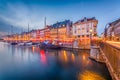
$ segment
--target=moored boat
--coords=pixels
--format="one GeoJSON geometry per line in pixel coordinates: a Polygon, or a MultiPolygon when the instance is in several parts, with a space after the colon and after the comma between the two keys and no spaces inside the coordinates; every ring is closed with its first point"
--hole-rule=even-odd
{"type": "Polygon", "coordinates": [[[26,44],[22,42],[17,44],[19,45],[17,46],[24,46],[26,44]]]}
{"type": "Polygon", "coordinates": [[[19,43],[15,42],[11,42],[10,44],[13,45],[17,45],[19,43]]]}
{"type": "Polygon", "coordinates": [[[49,49],[60,49],[61,47],[61,46],[57,44],[53,44],[48,41],[45,41],[40,44],[40,48],[49,49]]]}
{"type": "Polygon", "coordinates": [[[32,42],[28,42],[24,43],[25,45],[26,46],[32,46],[32,42]]]}

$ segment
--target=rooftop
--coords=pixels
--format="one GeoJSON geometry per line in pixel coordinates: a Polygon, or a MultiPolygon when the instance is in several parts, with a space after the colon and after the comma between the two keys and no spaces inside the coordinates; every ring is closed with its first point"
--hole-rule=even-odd
{"type": "Polygon", "coordinates": [[[64,20],[66,21],[58,22],[52,25],[52,28],[64,27],[68,24],[71,25],[73,23],[69,20],[64,20]]]}
{"type": "Polygon", "coordinates": [[[74,24],[76,24],[89,21],[93,20],[97,20],[96,19],[95,17],[89,18],[84,17],[84,18],[75,22],[74,24]]]}

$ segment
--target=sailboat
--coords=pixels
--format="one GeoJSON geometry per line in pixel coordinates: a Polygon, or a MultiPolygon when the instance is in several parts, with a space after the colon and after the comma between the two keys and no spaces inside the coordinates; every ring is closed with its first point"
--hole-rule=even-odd
{"type": "Polygon", "coordinates": [[[29,23],[28,26],[28,41],[24,43],[26,44],[23,45],[28,46],[32,46],[32,42],[30,41],[29,30],[29,23]]]}

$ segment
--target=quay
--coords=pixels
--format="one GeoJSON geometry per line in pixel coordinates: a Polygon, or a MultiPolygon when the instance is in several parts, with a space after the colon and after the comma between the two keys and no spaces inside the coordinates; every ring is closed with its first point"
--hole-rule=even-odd
{"type": "Polygon", "coordinates": [[[102,56],[102,59],[96,58],[98,57],[97,55],[98,55],[97,53],[94,54],[96,54],[97,57],[95,58],[92,58],[96,61],[105,63],[111,75],[113,80],[120,80],[120,47],[114,45],[109,42],[105,41],[107,42],[104,42],[100,43],[99,50],[99,56],[100,57],[102,56]]]}

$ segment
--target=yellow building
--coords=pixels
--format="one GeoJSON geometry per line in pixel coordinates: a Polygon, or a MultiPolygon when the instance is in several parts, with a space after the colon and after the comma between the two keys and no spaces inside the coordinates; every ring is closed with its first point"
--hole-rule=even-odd
{"type": "MultiPolygon", "coordinates": [[[[69,20],[64,20],[66,21],[58,22],[55,24],[53,24],[50,30],[50,35],[52,39],[52,40],[57,39],[61,41],[63,41],[67,40],[67,38],[70,38],[72,34],[71,31],[72,31],[71,27],[72,29],[72,22],[69,20]]],[[[69,40],[70,39],[68,39],[68,40],[69,40]]]]}

